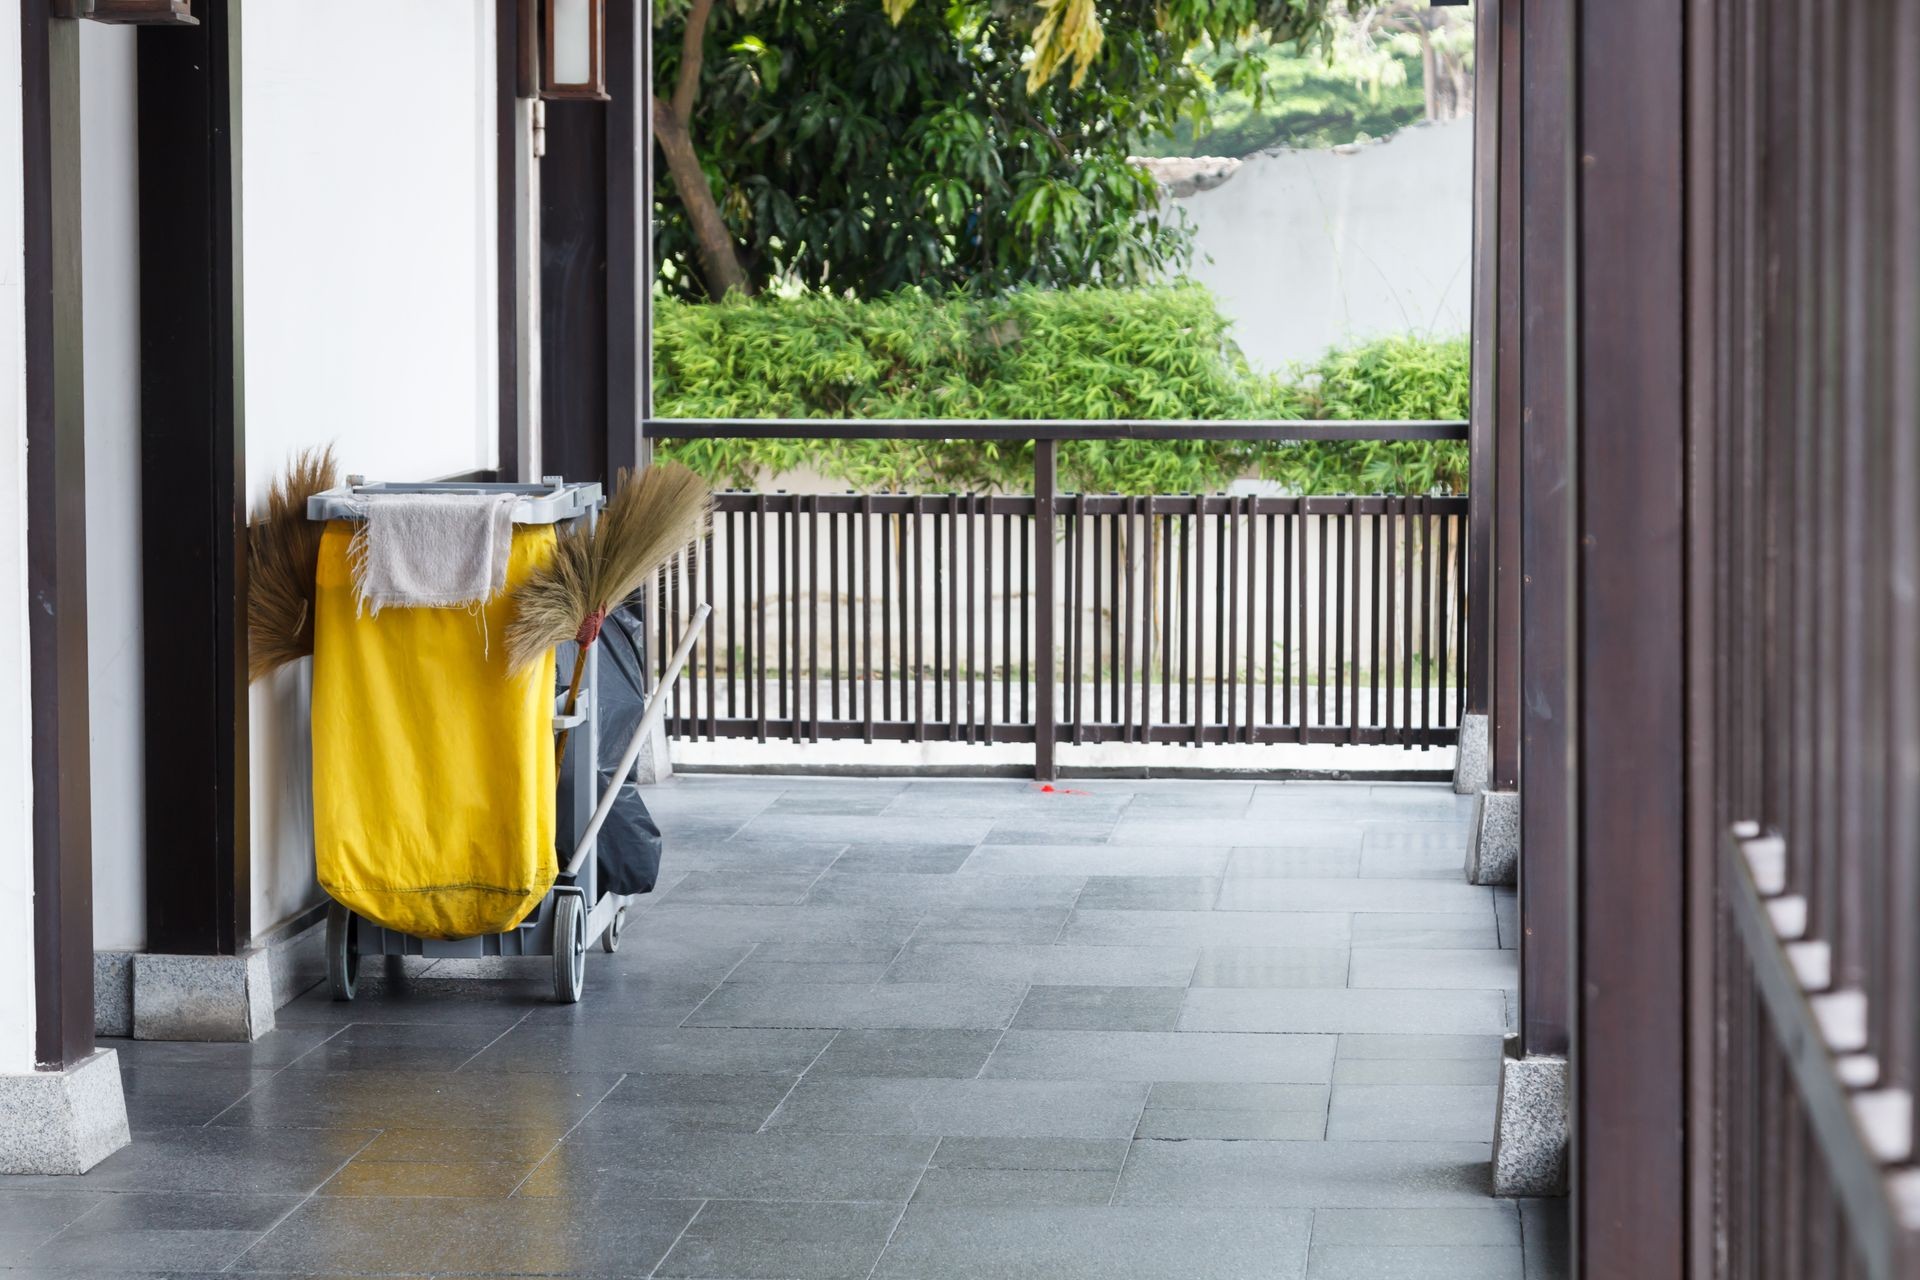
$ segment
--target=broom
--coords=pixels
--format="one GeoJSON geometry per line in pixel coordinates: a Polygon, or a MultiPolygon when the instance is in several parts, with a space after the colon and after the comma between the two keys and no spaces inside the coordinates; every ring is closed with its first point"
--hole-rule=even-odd
{"type": "MultiPolygon", "coordinates": [[[[651,574],[705,533],[712,500],[711,489],[692,471],[676,462],[652,465],[637,477],[621,471],[617,490],[591,530],[582,522],[562,536],[549,563],[529,576],[513,593],[516,611],[506,636],[510,670],[518,674],[556,645],[571,640],[578,644],[564,709],[566,716],[574,712],[589,650],[596,641],[606,615],[633,594],[651,574]]],[[[562,730],[556,737],[556,765],[564,759],[569,730],[562,730]]]]}
{"type": "Polygon", "coordinates": [[[332,446],[298,452],[270,486],[264,516],[248,525],[248,662],[250,682],[314,652],[316,570],[324,523],[307,519],[308,498],[339,483],[332,446]]]}

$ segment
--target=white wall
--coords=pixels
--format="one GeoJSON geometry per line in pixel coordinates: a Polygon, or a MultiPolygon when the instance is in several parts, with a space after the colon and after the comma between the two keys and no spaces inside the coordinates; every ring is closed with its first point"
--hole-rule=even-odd
{"type": "Polygon", "coordinates": [[[139,380],[137,119],[135,97],[135,27],[79,23],[81,81],[83,292],[84,308],[90,721],[95,948],[132,951],[145,945],[145,847],[139,380]]]}
{"type": "Polygon", "coordinates": [[[28,674],[29,633],[26,593],[26,497],[24,375],[24,246],[22,208],[22,133],[18,10],[0,16],[0,147],[0,1074],[32,1070],[34,1013],[30,730],[28,674]]]}
{"type": "MultiPolygon", "coordinates": [[[[298,448],[334,443],[344,471],[391,479],[422,479],[495,465],[497,442],[495,336],[495,207],[492,3],[482,0],[329,0],[323,21],[301,0],[248,0],[242,33],[246,428],[249,491],[258,504],[271,477],[298,448]]],[[[264,932],[318,899],[313,885],[305,670],[289,670],[254,686],[251,702],[254,930],[264,932]]]]}
{"type": "Polygon", "coordinates": [[[1195,226],[1197,253],[1190,275],[1211,287],[1234,324],[1234,338],[1254,364],[1276,372],[1359,339],[1404,334],[1455,338],[1470,328],[1473,121],[1470,117],[1404,129],[1384,141],[1344,150],[1286,150],[1249,155],[1223,185],[1176,201],[1195,226]]]}

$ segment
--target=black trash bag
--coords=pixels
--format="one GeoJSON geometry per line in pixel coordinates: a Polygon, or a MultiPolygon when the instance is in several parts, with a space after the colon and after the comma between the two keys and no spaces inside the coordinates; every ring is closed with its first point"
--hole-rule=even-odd
{"type": "MultiPolygon", "coordinates": [[[[610,785],[630,736],[645,713],[647,680],[644,619],[638,605],[627,605],[609,613],[600,631],[598,669],[599,765],[603,790],[610,785]]],[[[662,852],[662,834],[633,783],[624,783],[598,836],[597,853],[600,892],[627,895],[650,893],[657,882],[662,852]]]]}

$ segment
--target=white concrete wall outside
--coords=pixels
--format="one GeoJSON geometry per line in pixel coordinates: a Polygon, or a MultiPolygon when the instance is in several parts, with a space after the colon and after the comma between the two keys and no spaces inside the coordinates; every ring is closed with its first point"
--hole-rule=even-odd
{"type": "Polygon", "coordinates": [[[95,949],[138,950],[145,942],[145,875],[144,700],[139,385],[137,108],[135,98],[135,27],[78,23],[81,81],[83,294],[85,351],[88,649],[95,949]]]}
{"type": "Polygon", "coordinates": [[[18,10],[11,8],[0,20],[0,66],[10,69],[0,80],[10,91],[0,92],[0,1074],[31,1071],[34,1057],[34,1026],[31,727],[29,681],[29,625],[27,605],[25,379],[24,322],[23,129],[19,73],[21,52],[18,10]]]}
{"type": "Polygon", "coordinates": [[[1197,252],[1189,274],[1211,288],[1234,323],[1234,337],[1255,365],[1276,372],[1292,363],[1312,361],[1334,346],[1390,335],[1463,336],[1470,322],[1473,124],[1471,117],[1410,127],[1381,142],[1340,150],[1287,150],[1250,155],[1222,186],[1177,201],[1195,227],[1197,252]]]}
{"type": "MultiPolygon", "coordinates": [[[[291,0],[249,0],[243,23],[243,148],[247,482],[255,504],[292,451],[333,442],[344,470],[393,479],[424,479],[494,465],[496,452],[495,199],[492,5],[484,0],[339,0],[318,23],[311,7],[291,0]]],[[[305,663],[253,687],[250,701],[254,933],[263,933],[314,902],[305,663]]]]}

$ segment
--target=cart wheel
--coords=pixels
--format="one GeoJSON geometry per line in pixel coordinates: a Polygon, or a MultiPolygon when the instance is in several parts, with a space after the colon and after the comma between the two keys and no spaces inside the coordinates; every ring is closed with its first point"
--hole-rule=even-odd
{"type": "Polygon", "coordinates": [[[618,951],[628,915],[628,907],[623,903],[617,909],[611,921],[601,937],[601,945],[606,953],[611,954],[618,951]]]}
{"type": "Polygon", "coordinates": [[[352,1001],[355,997],[360,956],[357,933],[357,921],[352,912],[339,903],[329,903],[326,924],[326,953],[329,982],[332,999],[338,1002],[352,1001]]]}
{"type": "Polygon", "coordinates": [[[562,893],[556,896],[553,939],[554,997],[557,1002],[571,1004],[580,1001],[584,978],[584,963],[586,948],[586,916],[582,899],[577,893],[562,893]]]}

